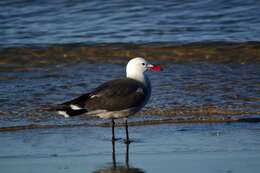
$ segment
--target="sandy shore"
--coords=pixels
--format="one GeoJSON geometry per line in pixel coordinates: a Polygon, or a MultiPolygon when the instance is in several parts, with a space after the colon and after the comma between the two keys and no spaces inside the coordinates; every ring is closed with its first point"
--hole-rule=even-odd
{"type": "Polygon", "coordinates": [[[130,134],[134,142],[129,145],[129,154],[127,158],[126,153],[127,146],[123,143],[124,133],[123,128],[116,128],[116,134],[119,139],[115,145],[115,160],[114,165],[112,157],[111,130],[107,127],[87,127],[36,129],[0,133],[0,164],[1,172],[9,173],[50,172],[72,172],[76,173],[89,172],[174,172],[242,172],[257,173],[260,169],[259,161],[260,159],[260,123],[239,123],[225,124],[182,124],[139,126],[130,127],[130,134]],[[130,159],[127,162],[126,158],[130,159]]]}

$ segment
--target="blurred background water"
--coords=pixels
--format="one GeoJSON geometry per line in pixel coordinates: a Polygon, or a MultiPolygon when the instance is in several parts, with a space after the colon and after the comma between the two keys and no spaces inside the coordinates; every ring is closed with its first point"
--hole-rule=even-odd
{"type": "Polygon", "coordinates": [[[144,0],[138,1],[110,0],[106,1],[98,0],[93,1],[77,0],[72,1],[68,0],[39,0],[35,1],[27,0],[1,0],[0,5],[0,47],[32,45],[38,44],[42,45],[72,43],[86,43],[90,44],[101,43],[142,43],[159,42],[182,43],[205,42],[237,42],[260,41],[260,9],[260,1],[256,0],[232,0],[228,1],[222,0],[202,0],[198,1],[190,0],[166,0],[162,1],[152,0],[148,1],[144,0]]]}

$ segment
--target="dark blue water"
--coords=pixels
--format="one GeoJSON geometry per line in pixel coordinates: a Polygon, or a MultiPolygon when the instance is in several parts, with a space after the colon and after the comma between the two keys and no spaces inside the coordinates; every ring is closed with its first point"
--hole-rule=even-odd
{"type": "Polygon", "coordinates": [[[95,44],[95,43],[132,42],[136,43],[151,42],[162,42],[181,43],[223,41],[228,42],[260,41],[260,1],[256,0],[231,0],[227,1],[223,0],[202,0],[198,1],[186,0],[166,0],[162,1],[150,0],[134,1],[112,0],[104,1],[98,0],[94,1],[72,0],[40,0],[36,1],[24,0],[2,0],[0,3],[0,46],[3,47],[42,44],[87,43],[95,44]]]}

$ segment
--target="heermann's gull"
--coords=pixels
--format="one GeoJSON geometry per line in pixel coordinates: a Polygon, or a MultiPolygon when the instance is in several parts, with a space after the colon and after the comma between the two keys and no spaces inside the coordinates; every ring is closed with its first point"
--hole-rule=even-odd
{"type": "Polygon", "coordinates": [[[116,140],[115,139],[114,132],[114,119],[121,118],[126,118],[125,121],[126,138],[125,142],[129,144],[127,117],[134,114],[142,108],[146,104],[150,97],[151,91],[151,86],[150,81],[145,74],[146,70],[161,71],[161,66],[149,64],[144,58],[138,57],[130,60],[126,67],[126,78],[118,79],[109,81],[101,85],[95,89],[91,92],[83,95],[77,98],[67,102],[60,104],[57,108],[58,113],[66,117],[79,115],[82,114],[97,116],[103,118],[112,118],[112,141],[116,140]]]}

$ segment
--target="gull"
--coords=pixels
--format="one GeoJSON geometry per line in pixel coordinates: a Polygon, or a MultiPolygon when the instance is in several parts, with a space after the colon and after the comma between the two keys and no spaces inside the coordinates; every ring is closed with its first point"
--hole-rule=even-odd
{"type": "Polygon", "coordinates": [[[85,115],[94,116],[107,119],[111,119],[112,123],[112,141],[116,141],[114,128],[115,124],[115,119],[124,118],[125,124],[125,130],[126,136],[125,143],[130,143],[128,131],[128,127],[127,118],[141,110],[147,103],[151,95],[151,84],[149,79],[145,72],[150,71],[160,71],[163,69],[158,65],[153,65],[147,62],[144,58],[138,57],[132,59],[127,63],[126,70],[126,77],[119,79],[111,80],[102,84],[96,88],[91,92],[82,95],[72,100],[63,103],[57,106],[56,111],[60,114],[67,118],[83,114],[85,115]]]}

